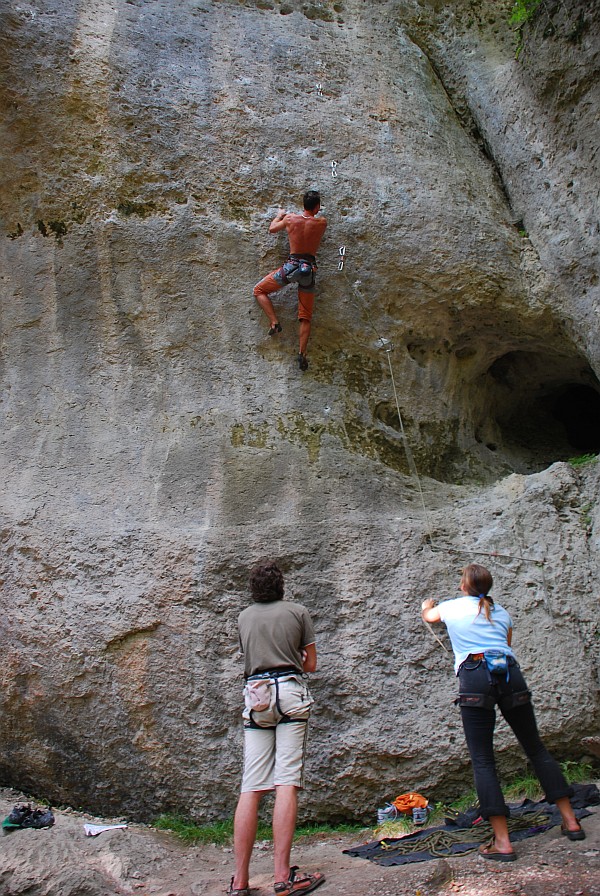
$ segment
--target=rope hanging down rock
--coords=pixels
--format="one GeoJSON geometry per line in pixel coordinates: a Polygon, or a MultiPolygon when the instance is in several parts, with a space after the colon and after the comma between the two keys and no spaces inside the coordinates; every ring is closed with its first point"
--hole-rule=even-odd
{"type": "Polygon", "coordinates": [[[348,256],[348,245],[341,245],[338,250],[338,272],[342,274],[349,288],[359,300],[369,325],[376,336],[376,345],[384,350],[387,356],[390,377],[399,424],[399,428],[409,469],[416,482],[424,517],[428,545],[432,552],[485,556],[500,559],[517,560],[534,564],[540,566],[544,563],[541,559],[492,551],[477,550],[469,547],[453,547],[437,544],[433,535],[433,530],[425,501],[421,478],[417,468],[413,453],[405,432],[391,357],[395,345],[387,338],[380,333],[371,315],[368,304],[355,283],[351,283],[346,271],[345,266],[348,256]]]}

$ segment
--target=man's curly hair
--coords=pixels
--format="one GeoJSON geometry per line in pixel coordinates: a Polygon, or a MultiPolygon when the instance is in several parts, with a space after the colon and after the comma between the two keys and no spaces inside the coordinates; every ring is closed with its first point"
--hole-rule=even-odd
{"type": "Polygon", "coordinates": [[[271,560],[260,560],[252,569],[250,575],[250,589],[254,601],[267,603],[283,599],[284,593],[284,580],[282,572],[276,563],[271,560]]]}

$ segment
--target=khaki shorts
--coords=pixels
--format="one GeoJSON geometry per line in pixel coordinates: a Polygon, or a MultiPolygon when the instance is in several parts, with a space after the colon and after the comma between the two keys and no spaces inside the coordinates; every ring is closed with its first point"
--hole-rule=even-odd
{"type": "Polygon", "coordinates": [[[304,770],[308,732],[308,721],[313,701],[306,682],[301,676],[278,680],[277,686],[279,707],[276,700],[277,692],[274,681],[271,687],[271,704],[267,710],[251,713],[247,706],[244,711],[244,769],[241,792],[272,790],[279,785],[291,785],[302,789],[304,785],[304,770]],[[283,713],[289,721],[282,720],[283,713]]]}

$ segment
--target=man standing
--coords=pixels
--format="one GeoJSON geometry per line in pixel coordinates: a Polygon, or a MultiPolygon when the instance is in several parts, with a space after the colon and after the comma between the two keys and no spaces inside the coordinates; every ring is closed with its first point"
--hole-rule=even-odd
{"type": "Polygon", "coordinates": [[[240,614],[238,624],[240,644],[244,659],[244,769],[241,790],[234,821],[235,873],[231,880],[227,896],[249,896],[249,865],[257,831],[259,803],[264,792],[276,790],[273,820],[275,887],[276,896],[311,892],[325,880],[324,875],[299,873],[297,866],[290,867],[291,846],[296,823],[298,791],[303,788],[308,721],[313,701],[308,689],[306,673],[317,671],[317,659],[313,625],[307,609],[298,603],[283,600],[285,579],[275,561],[264,560],[251,570],[250,583],[253,603],[240,614]]]}
{"type": "Polygon", "coordinates": [[[299,349],[298,361],[301,371],[308,369],[306,350],[310,333],[314,302],[316,255],[328,221],[323,217],[316,217],[320,209],[320,193],[311,190],[305,193],[303,199],[304,210],[301,214],[287,212],[281,209],[269,226],[269,232],[275,234],[285,229],[288,234],[290,249],[288,261],[282,266],[269,274],[254,287],[254,295],[258,303],[269,319],[270,323],[269,335],[273,336],[282,330],[269,295],[291,282],[297,282],[298,288],[299,349]]]}

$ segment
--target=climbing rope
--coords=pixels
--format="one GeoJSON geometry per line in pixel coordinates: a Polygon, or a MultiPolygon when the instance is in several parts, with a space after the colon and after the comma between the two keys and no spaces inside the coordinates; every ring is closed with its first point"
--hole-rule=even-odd
{"type": "Polygon", "coordinates": [[[381,334],[376,325],[370,312],[368,304],[355,283],[351,283],[345,268],[348,252],[347,245],[339,246],[338,272],[342,274],[349,288],[359,300],[364,312],[369,326],[376,336],[379,347],[384,349],[387,356],[390,377],[395,405],[399,423],[399,428],[409,469],[416,483],[422,509],[424,515],[427,538],[427,543],[433,553],[448,553],[460,555],[492,557],[496,559],[517,560],[543,566],[543,559],[492,551],[477,550],[467,547],[452,547],[445,545],[437,544],[433,535],[433,531],[425,501],[421,478],[405,431],[391,358],[391,354],[394,349],[393,343],[381,334]]]}
{"type": "MultiPolygon", "coordinates": [[[[382,857],[405,856],[418,852],[428,852],[435,857],[448,857],[456,854],[453,850],[453,846],[460,844],[476,844],[459,850],[460,855],[465,855],[477,852],[480,844],[491,841],[493,837],[493,831],[489,823],[485,822],[471,827],[453,831],[434,829],[428,833],[424,831],[422,837],[416,838],[384,839],[380,841],[382,857]]],[[[508,832],[513,832],[533,829],[547,829],[551,824],[548,813],[538,812],[525,813],[520,816],[507,818],[508,832]]],[[[375,860],[378,853],[374,853],[368,857],[375,860]]]]}
{"type": "Polygon", "coordinates": [[[409,469],[416,482],[425,519],[430,547],[433,543],[433,536],[424,497],[421,481],[411,448],[405,432],[393,367],[391,361],[391,354],[394,349],[393,344],[380,333],[374,322],[364,298],[355,284],[351,284],[344,268],[347,250],[343,245],[339,250],[341,260],[338,265],[338,269],[342,274],[348,285],[359,299],[366,313],[367,321],[375,334],[380,348],[384,348],[388,361],[388,365],[394,400],[399,423],[399,428],[409,469]]]}

